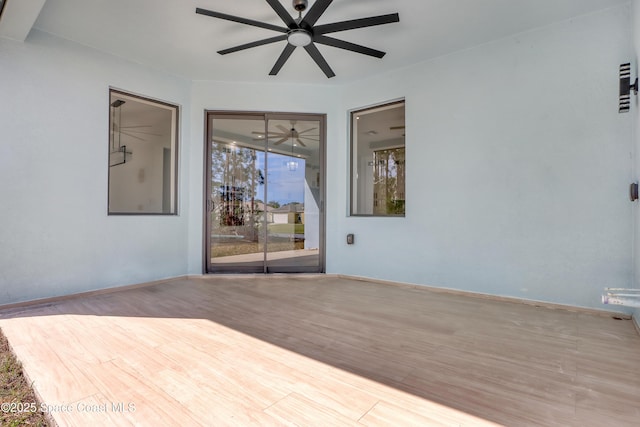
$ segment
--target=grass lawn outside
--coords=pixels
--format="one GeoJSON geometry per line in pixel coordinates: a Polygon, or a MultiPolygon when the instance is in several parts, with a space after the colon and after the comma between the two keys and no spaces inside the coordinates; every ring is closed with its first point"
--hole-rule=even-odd
{"type": "Polygon", "coordinates": [[[7,340],[0,329],[0,425],[6,427],[21,427],[25,426],[48,427],[49,425],[44,414],[40,409],[40,403],[36,398],[35,394],[23,374],[21,363],[15,357],[11,350],[7,340]]]}
{"type": "MultiPolygon", "coordinates": [[[[220,257],[236,255],[242,255],[256,253],[262,253],[264,250],[264,244],[256,242],[238,241],[237,242],[217,243],[213,243],[211,250],[212,257],[216,258],[220,257]]],[[[268,246],[268,253],[294,250],[300,250],[304,249],[304,241],[287,242],[270,242],[268,246]]]]}
{"type": "MultiPolygon", "coordinates": [[[[252,241],[245,236],[246,230],[244,233],[240,230],[233,233],[228,230],[224,230],[221,234],[227,234],[232,238],[218,238],[212,237],[212,242],[211,253],[213,258],[237,255],[260,253],[264,252],[264,243],[261,236],[260,241],[252,241]]],[[[304,249],[304,239],[295,239],[293,235],[304,235],[304,224],[268,224],[269,241],[267,250],[269,253],[294,250],[300,250],[304,249]]]]}
{"type": "Polygon", "coordinates": [[[304,234],[304,224],[268,224],[268,230],[270,233],[293,234],[304,234]]]}

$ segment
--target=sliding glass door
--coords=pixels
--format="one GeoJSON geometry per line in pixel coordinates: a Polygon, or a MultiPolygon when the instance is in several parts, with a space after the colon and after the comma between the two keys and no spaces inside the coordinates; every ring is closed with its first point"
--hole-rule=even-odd
{"type": "Polygon", "coordinates": [[[236,272],[241,273],[298,272],[322,272],[324,268],[323,244],[324,240],[323,207],[323,189],[324,115],[212,113],[207,114],[207,151],[205,259],[206,271],[210,273],[236,272]]]}
{"type": "Polygon", "coordinates": [[[210,117],[209,161],[208,198],[207,206],[209,223],[209,252],[210,271],[219,270],[234,270],[252,272],[262,272],[264,261],[264,233],[262,233],[264,205],[265,165],[264,141],[259,140],[254,133],[265,127],[265,121],[259,117],[239,117],[229,116],[220,118],[210,117]]]}
{"type": "Polygon", "coordinates": [[[320,156],[320,141],[322,122],[317,118],[287,118],[268,120],[267,178],[266,195],[270,210],[266,232],[267,247],[266,258],[267,271],[304,271],[317,268],[320,263],[320,213],[322,202],[320,187],[321,179],[320,156]]]}

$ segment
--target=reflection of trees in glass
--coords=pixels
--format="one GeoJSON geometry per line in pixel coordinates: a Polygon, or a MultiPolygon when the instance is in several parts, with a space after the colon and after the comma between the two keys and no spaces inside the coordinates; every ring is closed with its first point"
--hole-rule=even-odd
{"type": "Polygon", "coordinates": [[[405,214],[405,147],[391,149],[381,150],[374,152],[374,214],[405,214]]]}
{"type": "Polygon", "coordinates": [[[252,240],[257,240],[258,236],[257,228],[261,219],[260,215],[262,211],[256,199],[258,192],[258,186],[264,184],[264,175],[261,169],[257,168],[257,155],[255,150],[218,143],[213,143],[211,153],[211,174],[212,196],[215,200],[214,223],[220,227],[241,227],[241,233],[252,240]]]}

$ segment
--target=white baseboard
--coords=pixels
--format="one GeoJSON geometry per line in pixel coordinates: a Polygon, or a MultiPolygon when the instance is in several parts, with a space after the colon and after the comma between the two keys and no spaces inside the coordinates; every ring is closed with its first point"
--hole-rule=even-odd
{"type": "Polygon", "coordinates": [[[63,295],[51,297],[48,297],[0,305],[0,311],[25,308],[37,305],[50,304],[56,302],[83,297],[93,296],[146,287],[188,278],[188,276],[177,276],[143,283],[118,286],[63,295]]]}
{"type": "Polygon", "coordinates": [[[343,275],[339,274],[338,277],[349,279],[385,284],[395,286],[408,287],[414,289],[420,289],[432,292],[443,293],[504,302],[528,305],[550,309],[567,311],[607,317],[614,317],[629,320],[633,317],[628,313],[584,307],[533,300],[515,297],[502,296],[448,288],[443,288],[426,285],[382,280],[359,276],[343,275]]]}

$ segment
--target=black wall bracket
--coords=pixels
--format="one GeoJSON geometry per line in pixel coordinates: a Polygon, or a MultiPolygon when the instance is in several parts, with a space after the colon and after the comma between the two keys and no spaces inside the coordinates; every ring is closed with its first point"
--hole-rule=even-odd
{"type": "Polygon", "coordinates": [[[625,113],[630,111],[631,101],[631,90],[633,90],[635,95],[639,94],[638,93],[638,79],[637,77],[632,85],[631,80],[631,63],[620,64],[620,74],[619,107],[619,113],[625,113]]]}
{"type": "Polygon", "coordinates": [[[629,197],[632,202],[637,201],[639,197],[639,184],[637,183],[631,183],[629,189],[629,197]]]}

